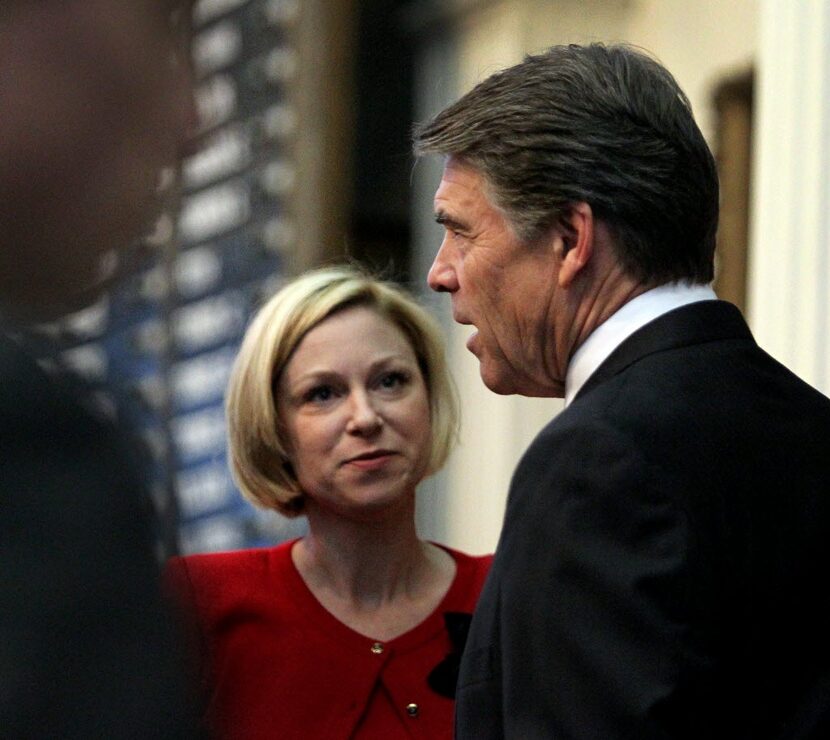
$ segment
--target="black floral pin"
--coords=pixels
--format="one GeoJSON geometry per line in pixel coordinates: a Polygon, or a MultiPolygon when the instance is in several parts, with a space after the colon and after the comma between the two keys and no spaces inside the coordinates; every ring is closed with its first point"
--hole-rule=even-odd
{"type": "Polygon", "coordinates": [[[451,649],[447,656],[432,669],[427,678],[428,686],[439,695],[452,699],[455,698],[461,658],[464,648],[472,619],[472,613],[446,612],[444,616],[445,624],[451,643],[451,649]]]}

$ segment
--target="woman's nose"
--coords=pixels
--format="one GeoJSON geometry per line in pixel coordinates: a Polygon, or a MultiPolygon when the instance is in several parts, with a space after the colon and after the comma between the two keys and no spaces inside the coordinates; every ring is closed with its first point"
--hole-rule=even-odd
{"type": "Polygon", "coordinates": [[[360,434],[364,435],[376,432],[380,429],[383,423],[382,417],[375,407],[369,394],[363,391],[353,393],[351,400],[350,416],[347,423],[347,432],[354,434],[360,434]]]}

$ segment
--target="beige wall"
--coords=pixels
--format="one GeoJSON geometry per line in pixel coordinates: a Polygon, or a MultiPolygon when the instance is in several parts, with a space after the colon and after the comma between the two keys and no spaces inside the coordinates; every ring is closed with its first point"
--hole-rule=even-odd
{"type": "MultiPolygon", "coordinates": [[[[675,75],[690,98],[705,135],[712,136],[712,92],[720,79],[750,65],[756,50],[757,2],[753,0],[505,0],[498,2],[471,3],[471,8],[456,21],[459,94],[500,68],[518,62],[525,53],[539,51],[552,44],[597,41],[634,43],[654,53],[675,75]]],[[[510,477],[521,454],[538,430],[561,408],[561,402],[496,396],[481,385],[477,362],[464,348],[468,330],[448,323],[451,364],[460,389],[463,414],[461,442],[436,490],[426,496],[421,508],[429,513],[421,517],[423,534],[476,554],[494,550],[499,534],[510,477]]],[[[433,255],[438,243],[424,245],[433,255]]]]}
{"type": "Polygon", "coordinates": [[[758,70],[752,218],[748,312],[756,340],[768,352],[824,394],[830,394],[830,192],[830,107],[827,102],[830,89],[830,5],[824,0],[761,0],[762,16],[758,70]]]}
{"type": "Polygon", "coordinates": [[[522,54],[536,52],[556,43],[627,42],[646,48],[672,71],[693,103],[698,121],[707,137],[712,133],[712,92],[718,80],[750,65],[757,48],[758,0],[590,0],[505,0],[471,11],[459,24],[461,37],[459,61],[463,91],[501,67],[520,61],[522,54]]]}

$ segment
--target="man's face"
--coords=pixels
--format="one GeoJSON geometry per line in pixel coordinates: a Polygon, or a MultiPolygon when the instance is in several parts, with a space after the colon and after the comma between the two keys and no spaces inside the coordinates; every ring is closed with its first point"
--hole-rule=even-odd
{"type": "Polygon", "coordinates": [[[36,316],[62,312],[93,286],[99,275],[100,257],[110,249],[123,247],[146,231],[159,211],[155,190],[161,169],[176,164],[184,140],[196,127],[186,35],[172,20],[177,13],[187,22],[191,3],[177,0],[11,0],[0,14],[0,218],[0,295],[7,309],[36,316]]]}
{"type": "Polygon", "coordinates": [[[477,170],[456,158],[450,157],[445,166],[443,177],[434,199],[436,218],[445,228],[444,238],[428,276],[428,283],[433,290],[450,292],[454,319],[461,324],[472,324],[476,330],[467,342],[467,348],[479,358],[482,381],[492,390],[501,394],[519,393],[530,396],[562,396],[564,388],[564,371],[558,364],[554,350],[554,311],[557,299],[556,261],[554,253],[554,237],[533,245],[524,244],[518,239],[503,213],[491,201],[484,178],[477,170]]]}

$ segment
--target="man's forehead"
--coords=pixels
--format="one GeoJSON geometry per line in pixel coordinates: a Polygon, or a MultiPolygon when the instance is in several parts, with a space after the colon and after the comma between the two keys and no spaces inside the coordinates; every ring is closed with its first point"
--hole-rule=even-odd
{"type": "Polygon", "coordinates": [[[456,155],[448,155],[444,162],[443,175],[443,179],[464,181],[465,180],[483,180],[483,176],[477,167],[466,159],[456,155]]]}
{"type": "Polygon", "coordinates": [[[475,167],[461,160],[456,160],[449,158],[445,164],[441,180],[435,192],[434,203],[436,213],[440,210],[452,210],[456,207],[463,208],[485,205],[493,205],[486,179],[475,167]]]}

